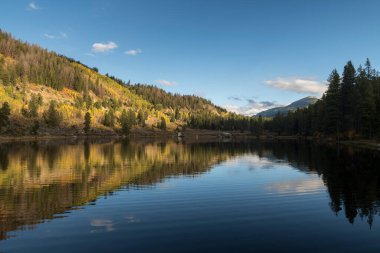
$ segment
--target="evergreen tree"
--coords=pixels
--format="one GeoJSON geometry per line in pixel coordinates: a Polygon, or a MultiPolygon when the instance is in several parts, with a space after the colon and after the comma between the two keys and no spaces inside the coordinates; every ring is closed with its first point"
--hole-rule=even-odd
{"type": "Polygon", "coordinates": [[[175,122],[175,114],[172,113],[170,116],[170,122],[173,122],[171,123],[175,122]]]}
{"type": "Polygon", "coordinates": [[[7,130],[10,124],[10,118],[9,120],[10,112],[10,107],[8,102],[4,102],[1,108],[0,109],[0,130],[1,132],[7,130]]]}
{"type": "Polygon", "coordinates": [[[115,120],[114,111],[115,110],[112,109],[108,110],[105,114],[103,121],[103,125],[105,125],[105,126],[113,128],[115,124],[115,120]]]}
{"type": "Polygon", "coordinates": [[[128,119],[131,126],[131,127],[136,125],[136,119],[135,112],[131,109],[129,109],[128,112],[128,119]]]}
{"type": "Polygon", "coordinates": [[[33,93],[29,102],[28,109],[29,107],[28,116],[33,118],[38,116],[38,110],[40,106],[41,104],[42,106],[42,97],[39,98],[39,97],[34,94],[33,93]]]}
{"type": "Polygon", "coordinates": [[[354,118],[356,114],[356,105],[355,101],[357,96],[355,89],[356,81],[356,72],[354,67],[351,61],[348,61],[344,68],[341,87],[341,96],[340,111],[342,115],[342,127],[344,131],[354,130],[354,118]]]}
{"type": "Polygon", "coordinates": [[[36,135],[38,135],[38,131],[40,127],[39,121],[37,120],[35,120],[31,129],[31,134],[36,135]]]}
{"type": "Polygon", "coordinates": [[[124,109],[122,112],[122,113],[120,117],[120,123],[122,128],[122,132],[124,135],[128,135],[130,133],[131,127],[131,122],[129,118],[126,110],[124,109]]]}
{"type": "Polygon", "coordinates": [[[84,131],[87,135],[91,127],[91,114],[88,112],[86,112],[84,119],[84,131]]]}
{"type": "Polygon", "coordinates": [[[325,129],[328,134],[335,134],[339,137],[340,127],[341,129],[340,120],[340,115],[341,117],[340,108],[340,102],[341,100],[340,95],[341,85],[340,78],[339,74],[335,68],[330,75],[328,79],[328,88],[326,92],[326,96],[325,98],[326,102],[325,104],[326,110],[326,114],[325,129]]]}
{"type": "Polygon", "coordinates": [[[175,111],[175,119],[178,120],[180,119],[180,112],[178,108],[176,108],[175,111]]]}
{"type": "Polygon", "coordinates": [[[167,126],[166,125],[166,121],[164,117],[161,117],[161,121],[160,128],[162,130],[166,130],[167,126]]]}
{"type": "Polygon", "coordinates": [[[57,109],[57,102],[53,100],[51,101],[50,102],[49,107],[47,111],[45,111],[44,115],[46,124],[50,127],[58,127],[60,124],[62,120],[62,116],[57,109]]]}
{"type": "Polygon", "coordinates": [[[375,98],[373,88],[371,81],[373,79],[372,74],[370,63],[368,58],[366,64],[366,69],[359,69],[359,74],[357,78],[357,82],[359,94],[359,97],[357,98],[358,104],[358,119],[357,117],[358,125],[358,129],[364,137],[368,137],[373,134],[374,122],[376,107],[375,98]]]}

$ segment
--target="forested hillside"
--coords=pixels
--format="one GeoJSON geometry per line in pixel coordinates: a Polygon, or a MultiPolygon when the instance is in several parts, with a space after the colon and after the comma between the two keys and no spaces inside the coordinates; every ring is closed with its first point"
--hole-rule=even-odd
{"type": "Polygon", "coordinates": [[[249,117],[231,113],[198,96],[173,94],[152,85],[132,84],[112,76],[99,74],[96,67],[91,68],[73,59],[49,51],[38,46],[14,39],[11,35],[0,30],[0,133],[4,135],[28,135],[93,134],[116,133],[129,134],[133,128],[156,130],[173,130],[186,127],[199,129],[248,131],[256,135],[274,135],[328,136],[340,138],[374,138],[380,136],[380,76],[367,59],[364,66],[356,69],[350,60],[345,66],[341,77],[337,70],[333,70],[328,80],[328,91],[313,105],[284,114],[277,114],[272,120],[261,116],[249,117]]]}
{"type": "Polygon", "coordinates": [[[265,125],[266,129],[281,135],[319,135],[332,136],[338,138],[350,139],[355,137],[366,138],[374,138],[380,136],[380,80],[379,73],[371,65],[370,61],[367,58],[364,67],[360,66],[356,70],[351,61],[347,61],[341,77],[337,70],[332,71],[328,79],[328,88],[322,98],[312,105],[305,109],[301,109],[286,115],[279,114],[271,121],[267,121],[265,125]]]}
{"type": "Polygon", "coordinates": [[[0,110],[0,128],[2,134],[14,134],[18,135],[35,134],[59,134],[63,131],[80,134],[106,131],[111,132],[117,131],[127,134],[134,127],[166,130],[184,126],[190,123],[198,115],[206,115],[214,117],[228,118],[234,116],[223,109],[214,105],[208,100],[195,96],[184,96],[168,93],[153,86],[143,85],[130,85],[117,78],[99,73],[97,68],[91,68],[79,62],[64,56],[51,52],[36,45],[32,45],[15,39],[8,33],[0,31],[0,99],[2,106],[0,110]]]}

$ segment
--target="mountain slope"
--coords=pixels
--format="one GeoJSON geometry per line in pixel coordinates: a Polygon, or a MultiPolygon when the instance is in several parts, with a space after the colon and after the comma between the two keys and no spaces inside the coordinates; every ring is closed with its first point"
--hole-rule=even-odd
{"type": "Polygon", "coordinates": [[[304,98],[303,98],[292,103],[286,106],[282,107],[277,107],[266,110],[257,114],[257,116],[268,117],[273,117],[279,113],[282,114],[286,114],[290,111],[294,111],[300,108],[300,109],[305,108],[312,104],[314,104],[318,99],[315,97],[309,96],[304,98]]]}
{"type": "Polygon", "coordinates": [[[57,134],[67,131],[78,134],[83,133],[83,123],[86,112],[91,113],[91,125],[93,130],[110,131],[121,130],[120,118],[123,110],[129,111],[128,115],[131,120],[132,127],[159,127],[164,120],[168,129],[174,129],[178,126],[183,126],[189,121],[190,117],[200,111],[220,117],[229,117],[229,113],[205,99],[195,96],[184,96],[168,93],[153,86],[139,85],[126,85],[122,80],[98,73],[97,68],[91,68],[75,60],[44,49],[36,45],[32,45],[15,39],[11,35],[0,30],[0,106],[6,101],[11,107],[11,126],[6,127],[0,126],[0,132],[23,135],[32,133],[33,127],[38,126],[39,132],[57,134]],[[52,127],[47,120],[48,110],[53,101],[58,114],[59,123],[52,127]],[[153,93],[153,98],[148,93],[153,93]]]}

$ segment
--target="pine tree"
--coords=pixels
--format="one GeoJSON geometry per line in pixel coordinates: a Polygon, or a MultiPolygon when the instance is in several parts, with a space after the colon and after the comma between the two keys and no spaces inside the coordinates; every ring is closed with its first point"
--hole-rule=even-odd
{"type": "MultiPolygon", "coordinates": [[[[39,100],[39,98],[34,94],[33,93],[29,102],[28,108],[29,108],[28,116],[33,118],[38,116],[38,110],[40,106],[40,103],[42,103],[42,100],[39,100]]],[[[42,97],[40,98],[42,99],[42,97]]]]}
{"type": "Polygon", "coordinates": [[[47,110],[44,114],[46,124],[50,127],[58,127],[60,124],[62,120],[62,115],[58,112],[57,107],[57,102],[53,100],[51,101],[50,102],[48,110],[47,110]]]}
{"type": "Polygon", "coordinates": [[[40,125],[38,120],[35,120],[31,129],[31,134],[36,135],[38,134],[38,132],[40,125]]]}
{"type": "Polygon", "coordinates": [[[87,135],[91,127],[91,114],[88,112],[86,112],[84,120],[84,131],[87,135]]]}
{"type": "Polygon", "coordinates": [[[340,111],[342,115],[342,127],[344,131],[350,131],[354,130],[354,124],[356,112],[356,103],[357,95],[355,90],[356,80],[356,72],[354,67],[351,61],[348,61],[344,68],[341,87],[341,96],[340,111]]]}
{"type": "Polygon", "coordinates": [[[131,127],[131,122],[129,118],[126,110],[124,109],[122,112],[122,113],[120,117],[120,123],[122,128],[122,132],[124,135],[128,135],[130,133],[131,127]]]}
{"type": "Polygon", "coordinates": [[[359,68],[359,74],[357,78],[357,82],[359,94],[358,109],[358,126],[359,130],[364,137],[368,137],[372,135],[374,126],[373,124],[373,120],[375,117],[375,113],[376,107],[374,94],[373,87],[371,83],[372,75],[370,70],[371,68],[368,58],[366,64],[366,69],[359,68]]]}
{"type": "Polygon", "coordinates": [[[180,119],[180,112],[178,108],[176,108],[175,111],[175,119],[178,120],[180,119]]]}
{"type": "Polygon", "coordinates": [[[10,118],[9,120],[10,112],[10,107],[8,102],[4,102],[1,108],[0,109],[0,130],[1,132],[7,130],[10,124],[10,118]]]}
{"type": "Polygon", "coordinates": [[[166,125],[166,121],[164,117],[161,117],[161,121],[160,128],[162,130],[166,130],[167,126],[166,125]]]}
{"type": "Polygon", "coordinates": [[[114,111],[115,110],[112,109],[108,110],[105,114],[103,121],[103,125],[105,125],[105,126],[113,128],[115,124],[115,120],[114,111]]]}
{"type": "Polygon", "coordinates": [[[340,78],[339,74],[335,68],[331,73],[328,79],[328,87],[325,98],[326,102],[325,101],[326,112],[325,131],[330,134],[335,134],[339,137],[340,127],[341,129],[340,122],[340,100],[341,102],[340,93],[341,85],[340,78]]]}
{"type": "Polygon", "coordinates": [[[135,112],[131,109],[129,109],[128,112],[128,118],[131,126],[135,126],[136,124],[136,119],[135,112]]]}

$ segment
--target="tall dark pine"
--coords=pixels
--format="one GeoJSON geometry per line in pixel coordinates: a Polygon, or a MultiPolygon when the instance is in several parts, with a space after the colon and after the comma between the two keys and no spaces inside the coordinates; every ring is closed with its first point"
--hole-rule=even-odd
{"type": "Polygon", "coordinates": [[[341,96],[340,111],[342,115],[342,130],[346,132],[354,130],[355,117],[356,113],[356,108],[357,98],[355,90],[356,80],[356,72],[354,67],[351,61],[348,61],[344,68],[342,80],[341,91],[341,96]]]}
{"type": "Polygon", "coordinates": [[[358,130],[360,131],[361,135],[365,137],[369,137],[373,135],[374,125],[374,121],[376,110],[375,96],[373,87],[372,83],[374,78],[372,75],[373,72],[369,60],[367,59],[366,65],[365,69],[359,68],[357,80],[358,94],[359,95],[358,100],[358,118],[357,116],[358,124],[358,130]]]}
{"type": "Polygon", "coordinates": [[[89,131],[90,131],[91,125],[91,115],[88,111],[85,115],[84,122],[84,131],[87,135],[89,131]]]}
{"type": "Polygon", "coordinates": [[[8,129],[10,122],[9,115],[10,117],[10,107],[8,102],[4,102],[1,108],[0,109],[0,132],[1,132],[8,129]]]}
{"type": "Polygon", "coordinates": [[[328,88],[326,92],[325,101],[325,108],[326,112],[325,131],[329,134],[336,134],[338,137],[340,132],[341,127],[340,120],[341,113],[340,112],[340,106],[341,97],[340,99],[341,83],[339,74],[335,68],[331,73],[328,80],[328,88]]]}

